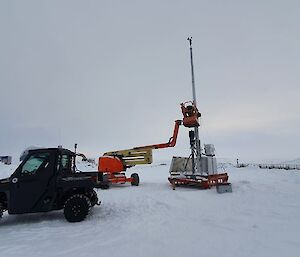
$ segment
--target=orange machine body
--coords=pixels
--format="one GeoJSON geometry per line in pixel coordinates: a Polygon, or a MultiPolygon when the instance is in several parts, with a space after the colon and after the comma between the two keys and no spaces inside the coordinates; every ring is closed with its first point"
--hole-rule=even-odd
{"type": "Polygon", "coordinates": [[[183,116],[183,125],[190,128],[193,127],[199,127],[200,125],[198,118],[202,116],[193,102],[184,102],[186,103],[181,103],[181,108],[183,116]]]}
{"type": "Polygon", "coordinates": [[[126,170],[126,166],[125,168],[121,159],[115,156],[102,156],[100,158],[99,156],[98,169],[99,172],[112,173],[118,173],[126,170]]]}
{"type": "Polygon", "coordinates": [[[126,168],[123,164],[122,160],[118,157],[114,156],[101,156],[100,158],[99,156],[98,168],[98,172],[100,172],[106,174],[108,179],[110,183],[115,184],[134,183],[135,181],[134,177],[126,177],[124,171],[125,173],[126,168]]]}

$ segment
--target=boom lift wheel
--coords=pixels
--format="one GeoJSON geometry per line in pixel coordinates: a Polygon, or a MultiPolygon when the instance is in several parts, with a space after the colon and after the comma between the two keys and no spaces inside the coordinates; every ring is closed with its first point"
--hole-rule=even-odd
{"type": "Polygon", "coordinates": [[[101,173],[103,177],[102,180],[106,182],[106,183],[101,186],[100,188],[105,190],[108,189],[109,189],[110,185],[108,174],[105,174],[101,173]]]}
{"type": "Polygon", "coordinates": [[[99,206],[98,201],[98,197],[96,192],[94,191],[96,190],[92,190],[90,194],[90,197],[89,198],[91,203],[91,207],[94,207],[97,203],[99,206]]]}
{"type": "Polygon", "coordinates": [[[88,214],[91,207],[91,202],[89,198],[85,195],[81,194],[75,194],[67,199],[64,206],[64,215],[67,221],[72,222],[79,222],[85,219],[88,214]]]}
{"type": "Polygon", "coordinates": [[[132,179],[131,184],[133,186],[138,186],[139,184],[139,175],[137,173],[133,173],[131,176],[132,179]]]}
{"type": "Polygon", "coordinates": [[[107,184],[108,185],[102,185],[100,188],[104,190],[110,189],[108,188],[111,187],[107,184]]]}

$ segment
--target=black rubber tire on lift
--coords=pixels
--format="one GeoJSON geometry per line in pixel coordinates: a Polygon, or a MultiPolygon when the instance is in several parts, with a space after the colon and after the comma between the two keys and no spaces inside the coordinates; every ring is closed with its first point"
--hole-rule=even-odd
{"type": "Polygon", "coordinates": [[[133,181],[131,183],[132,186],[138,186],[139,184],[139,175],[137,173],[133,173],[132,175],[131,173],[131,178],[133,178],[133,181]]]}
{"type": "Polygon", "coordinates": [[[64,215],[67,221],[72,222],[79,222],[85,219],[88,214],[91,207],[91,203],[89,198],[85,195],[81,194],[75,194],[67,199],[64,206],[64,215]]]}
{"type": "Polygon", "coordinates": [[[103,183],[100,188],[105,190],[110,188],[110,184],[109,179],[107,174],[104,174],[102,178],[103,182],[103,183]]]}
{"type": "Polygon", "coordinates": [[[96,192],[94,191],[96,190],[92,190],[90,193],[90,197],[89,198],[91,203],[91,207],[94,207],[97,203],[98,205],[98,197],[96,192]]]}
{"type": "Polygon", "coordinates": [[[109,184],[105,184],[100,187],[100,188],[104,190],[106,190],[110,188],[110,185],[109,184]]]}

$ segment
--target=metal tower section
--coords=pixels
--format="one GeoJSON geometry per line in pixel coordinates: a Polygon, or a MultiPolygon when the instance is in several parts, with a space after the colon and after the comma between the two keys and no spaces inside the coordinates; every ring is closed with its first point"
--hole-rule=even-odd
{"type": "MultiPolygon", "coordinates": [[[[195,138],[196,148],[195,146],[196,158],[195,169],[196,173],[201,174],[203,173],[201,167],[201,144],[199,136],[199,131],[198,127],[194,127],[195,138]]],[[[198,107],[197,105],[196,96],[195,82],[194,71],[193,57],[192,46],[192,37],[189,37],[187,40],[189,41],[190,51],[191,69],[192,83],[192,87],[193,101],[195,106],[198,107]]]]}

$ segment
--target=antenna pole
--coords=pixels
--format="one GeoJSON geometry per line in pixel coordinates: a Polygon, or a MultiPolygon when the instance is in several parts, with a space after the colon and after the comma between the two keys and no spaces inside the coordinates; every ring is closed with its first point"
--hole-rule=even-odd
{"type": "MultiPolygon", "coordinates": [[[[203,173],[201,167],[201,143],[199,137],[199,131],[198,127],[195,127],[194,130],[195,134],[196,148],[196,169],[192,169],[197,171],[195,172],[202,174],[203,173]]],[[[195,85],[194,68],[193,60],[192,43],[192,37],[190,37],[187,39],[189,42],[190,53],[191,67],[192,84],[192,88],[193,100],[194,104],[197,108],[196,93],[195,85]]]]}
{"type": "Polygon", "coordinates": [[[193,58],[192,45],[192,37],[190,37],[187,39],[189,42],[190,49],[190,53],[191,69],[192,83],[192,87],[193,101],[196,106],[197,106],[196,95],[195,85],[194,70],[193,58]]]}

